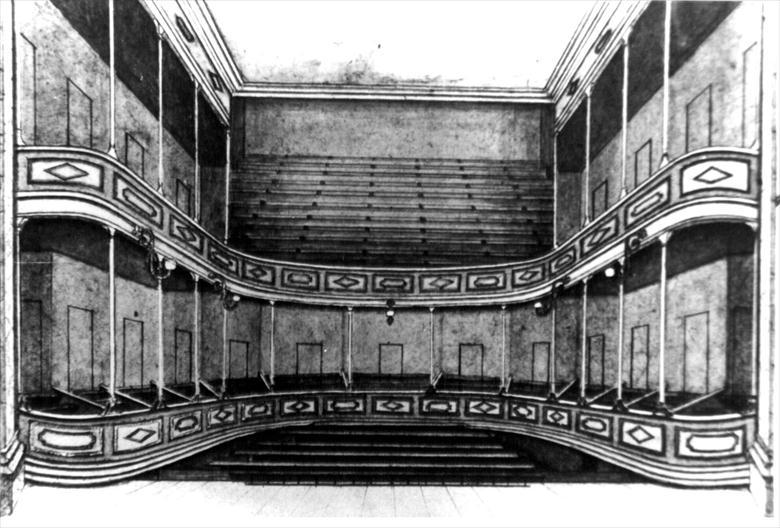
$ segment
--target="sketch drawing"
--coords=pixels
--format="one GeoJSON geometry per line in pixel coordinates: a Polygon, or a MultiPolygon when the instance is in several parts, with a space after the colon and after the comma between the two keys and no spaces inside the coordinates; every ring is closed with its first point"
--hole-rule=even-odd
{"type": "Polygon", "coordinates": [[[774,526],[777,520],[780,290],[778,267],[778,80],[780,3],[771,1],[288,2],[253,0],[0,0],[0,66],[2,81],[0,289],[0,513],[3,526],[256,526],[276,523],[362,525],[366,523],[561,526],[774,526]]]}

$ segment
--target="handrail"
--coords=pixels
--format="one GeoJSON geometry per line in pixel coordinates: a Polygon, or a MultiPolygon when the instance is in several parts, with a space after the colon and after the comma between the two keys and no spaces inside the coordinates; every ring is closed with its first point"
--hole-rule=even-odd
{"type": "Polygon", "coordinates": [[[625,407],[628,408],[650,397],[658,394],[658,390],[655,390],[640,396],[626,403],[625,402],[625,407]]]}
{"type": "Polygon", "coordinates": [[[576,382],[577,384],[578,378],[575,377],[575,378],[570,381],[564,388],[556,393],[555,394],[555,398],[558,399],[564,394],[572,387],[573,387],[576,382]]]}
{"type": "MultiPolygon", "coordinates": [[[[114,392],[115,395],[126,400],[137,404],[149,409],[153,409],[152,405],[129,394],[119,389],[115,389],[114,392]]],[[[104,384],[100,384],[100,388],[108,392],[108,387],[104,384]]]]}
{"type": "Polygon", "coordinates": [[[568,240],[545,255],[533,259],[488,265],[417,268],[328,266],[260,258],[228,247],[191,219],[180,213],[167,199],[116,160],[94,150],[77,147],[47,147],[21,146],[18,150],[18,198],[20,216],[71,215],[105,223],[129,235],[137,225],[154,231],[160,255],[172,258],[199,275],[218,274],[232,290],[241,295],[312,304],[384,305],[389,296],[409,306],[483,305],[531,300],[548,294],[553,282],[567,276],[576,281],[578,271],[605,265],[624,254],[624,242],[641,229],[648,228],[648,242],[660,232],[680,224],[707,221],[754,221],[757,216],[758,163],[755,149],[710,147],[682,155],[662,168],[568,240]],[[710,183],[692,179],[701,171],[725,162],[724,170],[742,171],[738,177],[710,183]],[[52,160],[61,160],[85,171],[88,176],[62,179],[51,175],[52,160]],[[671,222],[664,219],[672,214],[674,218],[671,222]]]}
{"type": "Polygon", "coordinates": [[[219,399],[222,399],[224,396],[221,392],[217,391],[211,384],[206,381],[201,379],[199,382],[201,385],[203,387],[208,391],[214,396],[219,399]]]}
{"type": "Polygon", "coordinates": [[[712,398],[724,392],[726,388],[723,388],[698,397],[688,402],[682,404],[669,410],[673,413],[686,409],[695,405],[702,402],[712,398]]]}
{"type": "Polygon", "coordinates": [[[586,398],[586,404],[590,404],[594,402],[612,392],[617,390],[617,388],[615,387],[611,387],[599,393],[591,398],[586,398]]]}
{"type": "Polygon", "coordinates": [[[273,392],[273,389],[269,381],[265,372],[261,369],[258,375],[258,376],[265,386],[269,392],[273,392]]]}
{"type": "Polygon", "coordinates": [[[52,387],[53,391],[63,396],[67,397],[84,404],[101,410],[104,414],[108,407],[71,392],[56,387],[52,387]]]}

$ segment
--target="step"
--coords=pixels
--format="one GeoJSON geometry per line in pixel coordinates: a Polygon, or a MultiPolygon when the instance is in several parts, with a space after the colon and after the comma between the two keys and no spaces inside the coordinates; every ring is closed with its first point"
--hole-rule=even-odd
{"type": "MultiPolygon", "coordinates": [[[[437,469],[445,468],[451,471],[480,469],[485,470],[502,470],[535,469],[534,465],[528,462],[500,463],[468,462],[448,463],[447,461],[435,462],[399,461],[368,461],[357,463],[351,461],[349,469],[353,471],[357,468],[368,469],[392,470],[397,468],[408,471],[412,468],[417,469],[437,469]]],[[[323,471],[340,472],[345,466],[337,461],[307,461],[304,467],[297,461],[248,461],[212,460],[207,465],[224,468],[286,468],[307,472],[316,469],[323,471]]]]}
{"type": "Polygon", "coordinates": [[[347,457],[352,458],[369,456],[380,458],[386,458],[396,456],[419,458],[440,458],[444,457],[465,458],[464,452],[468,453],[467,457],[491,459],[517,459],[517,454],[498,449],[472,453],[467,449],[453,449],[449,448],[429,449],[411,448],[405,445],[399,446],[395,449],[380,448],[375,445],[368,445],[357,447],[351,447],[340,444],[329,446],[332,450],[306,445],[295,445],[285,444],[280,446],[268,447],[264,449],[237,449],[232,452],[234,456],[265,457],[269,456],[321,457],[347,457]]]}
{"type": "MultiPolygon", "coordinates": [[[[450,449],[454,451],[466,450],[471,451],[503,451],[504,447],[497,444],[488,444],[468,442],[460,442],[452,446],[432,445],[428,443],[400,440],[396,442],[385,441],[379,442],[360,442],[342,441],[338,443],[338,447],[358,450],[363,449],[368,451],[376,449],[396,449],[400,451],[407,449],[422,451],[439,451],[443,449],[450,449]]],[[[319,449],[333,446],[334,443],[314,440],[301,439],[295,442],[281,442],[277,440],[256,440],[252,444],[258,447],[272,447],[282,449],[301,449],[310,448],[319,449]]]]}

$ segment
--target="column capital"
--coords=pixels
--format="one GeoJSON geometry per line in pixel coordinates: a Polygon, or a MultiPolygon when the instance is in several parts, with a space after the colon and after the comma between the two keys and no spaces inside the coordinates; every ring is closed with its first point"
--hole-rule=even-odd
{"type": "Polygon", "coordinates": [[[116,228],[112,227],[114,226],[103,225],[102,226],[108,233],[111,238],[112,238],[115,236],[116,232],[116,228]]]}
{"type": "Polygon", "coordinates": [[[665,231],[659,235],[658,239],[662,246],[666,246],[668,242],[672,235],[672,231],[665,231]]]}
{"type": "Polygon", "coordinates": [[[273,307],[274,306],[276,301],[274,300],[269,300],[270,307],[271,306],[273,307]]]}
{"type": "Polygon", "coordinates": [[[352,313],[353,311],[353,307],[351,306],[347,306],[346,309],[348,313],[352,313]]]}
{"type": "Polygon", "coordinates": [[[505,304],[501,305],[501,308],[502,312],[505,312],[507,308],[507,306],[508,305],[505,304]]]}
{"type": "Polygon", "coordinates": [[[430,313],[433,313],[435,309],[436,308],[432,306],[428,308],[430,313]]]}

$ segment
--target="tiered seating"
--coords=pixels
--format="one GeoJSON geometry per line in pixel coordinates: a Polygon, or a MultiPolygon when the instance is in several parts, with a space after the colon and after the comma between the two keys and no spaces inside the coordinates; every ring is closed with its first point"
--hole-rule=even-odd
{"type": "Polygon", "coordinates": [[[231,244],[251,253],[277,259],[352,265],[432,265],[493,263],[536,256],[550,248],[552,240],[552,181],[537,161],[524,161],[303,157],[258,157],[245,158],[231,174],[231,244]]]}
{"type": "Polygon", "coordinates": [[[510,485],[542,480],[542,476],[524,453],[504,446],[500,435],[449,425],[395,424],[391,425],[353,424],[332,425],[322,424],[304,427],[297,427],[257,434],[160,470],[155,475],[161,479],[178,479],[237,480],[252,483],[375,484],[467,484],[510,485]]]}

